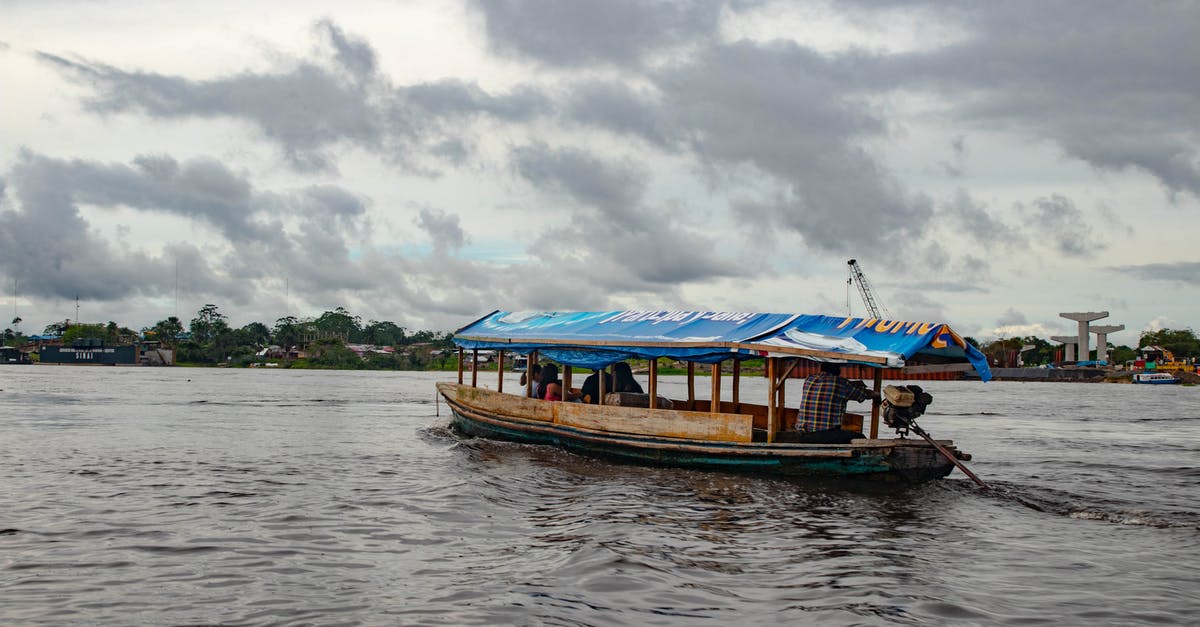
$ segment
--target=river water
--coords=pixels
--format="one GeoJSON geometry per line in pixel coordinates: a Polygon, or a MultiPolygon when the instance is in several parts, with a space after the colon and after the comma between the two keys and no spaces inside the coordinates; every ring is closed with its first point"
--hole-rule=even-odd
{"type": "MultiPolygon", "coordinates": [[[[929,382],[935,401],[921,422],[928,431],[974,454],[971,469],[998,489],[984,493],[958,472],[939,482],[903,488],[633,466],[586,458],[548,448],[456,437],[448,428],[449,411],[435,401],[434,383],[454,374],[10,366],[0,368],[0,624],[628,624],[1196,624],[1200,606],[1200,388],[1087,384],[929,382]]],[[[762,379],[744,380],[743,399],[766,397],[762,379]]],[[[679,394],[682,380],[667,378],[665,392],[679,394]]]]}

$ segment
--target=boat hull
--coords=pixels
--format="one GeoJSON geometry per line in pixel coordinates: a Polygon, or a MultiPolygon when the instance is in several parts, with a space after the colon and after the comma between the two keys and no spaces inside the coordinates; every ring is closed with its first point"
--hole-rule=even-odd
{"type": "MultiPolygon", "coordinates": [[[[923,441],[905,440],[863,440],[850,444],[810,444],[747,442],[726,442],[640,434],[600,431],[497,411],[495,402],[470,403],[481,395],[498,394],[453,384],[439,384],[439,390],[453,413],[455,430],[465,435],[524,443],[554,446],[582,454],[642,464],[813,477],[838,477],[887,481],[920,482],[944,477],[954,469],[952,463],[923,441]],[[470,389],[470,394],[459,394],[459,388],[470,389]]],[[[602,414],[609,407],[589,406],[589,410],[602,414]]],[[[531,401],[553,407],[554,402],[531,401]]],[[[706,414],[690,411],[702,420],[706,414]]]]}

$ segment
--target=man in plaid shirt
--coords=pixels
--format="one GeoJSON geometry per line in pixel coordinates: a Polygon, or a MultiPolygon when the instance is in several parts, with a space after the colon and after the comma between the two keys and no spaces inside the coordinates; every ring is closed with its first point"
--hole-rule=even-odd
{"type": "Polygon", "coordinates": [[[798,426],[800,433],[798,441],[812,443],[848,443],[851,439],[864,438],[863,434],[855,431],[848,431],[841,428],[844,413],[849,399],[860,402],[877,398],[877,395],[860,384],[856,384],[840,376],[840,366],[835,363],[822,363],[820,372],[806,378],[805,382],[798,426]]]}

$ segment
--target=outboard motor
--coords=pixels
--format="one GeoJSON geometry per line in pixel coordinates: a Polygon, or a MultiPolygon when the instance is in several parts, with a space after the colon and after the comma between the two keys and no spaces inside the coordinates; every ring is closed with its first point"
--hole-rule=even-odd
{"type": "Polygon", "coordinates": [[[884,390],[884,399],[882,403],[882,412],[885,423],[888,427],[894,429],[902,439],[906,436],[918,417],[924,413],[927,407],[933,401],[932,396],[917,385],[895,386],[888,385],[884,390]]]}

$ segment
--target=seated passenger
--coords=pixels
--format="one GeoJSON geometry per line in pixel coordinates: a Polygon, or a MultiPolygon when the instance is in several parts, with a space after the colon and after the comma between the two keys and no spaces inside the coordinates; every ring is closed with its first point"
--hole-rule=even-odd
{"type": "Polygon", "coordinates": [[[614,378],[615,380],[610,392],[620,392],[641,394],[645,392],[640,385],[633,377],[630,365],[626,362],[619,362],[613,365],[614,378]]]}
{"type": "MultiPolygon", "coordinates": [[[[581,389],[582,396],[586,399],[586,402],[593,404],[600,404],[599,384],[600,380],[599,376],[601,371],[593,370],[593,373],[585,379],[581,389]]],[[[611,375],[604,371],[605,392],[613,392],[613,379],[611,375]]]]}
{"type": "Polygon", "coordinates": [[[520,380],[520,386],[527,386],[527,375],[531,378],[532,383],[529,387],[528,396],[531,398],[539,398],[539,389],[542,377],[542,365],[534,363],[526,371],[522,373],[520,380]]]}
{"type": "Polygon", "coordinates": [[[564,397],[564,389],[561,381],[558,377],[558,367],[553,364],[549,364],[542,368],[541,376],[542,380],[540,385],[538,398],[550,401],[561,401],[563,400],[574,401],[578,400],[582,395],[578,390],[570,389],[565,390],[565,400],[564,397]]]}
{"type": "Polygon", "coordinates": [[[799,434],[797,441],[807,443],[848,443],[853,439],[864,438],[863,433],[841,429],[848,400],[861,401],[879,398],[874,392],[867,389],[860,383],[856,384],[840,376],[840,366],[835,363],[822,363],[820,372],[806,377],[798,425],[799,434]]]}

